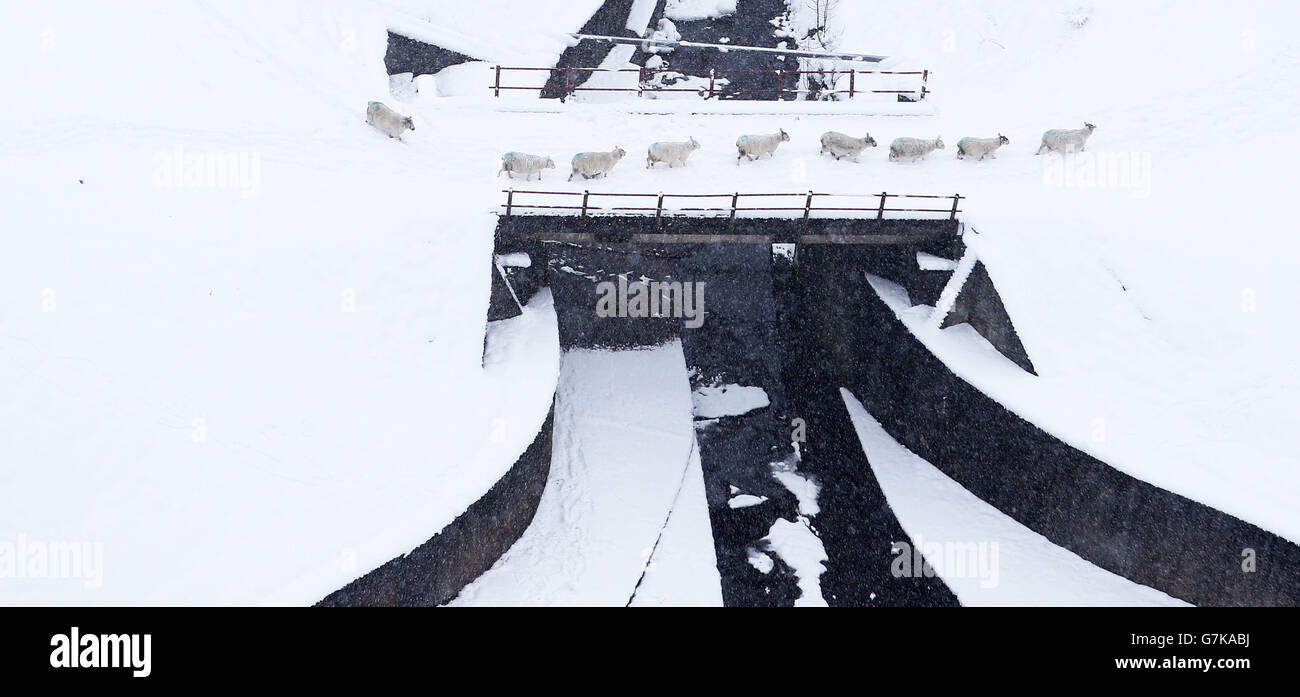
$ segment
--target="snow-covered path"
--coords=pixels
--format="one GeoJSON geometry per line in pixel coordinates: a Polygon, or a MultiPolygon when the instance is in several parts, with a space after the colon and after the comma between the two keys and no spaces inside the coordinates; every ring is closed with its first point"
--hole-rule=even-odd
{"type": "Polygon", "coordinates": [[[467,588],[450,605],[626,605],[636,589],[635,605],[721,605],[721,590],[692,419],[691,393],[680,342],[674,341],[659,347],[625,351],[574,349],[563,354],[556,406],[553,459],[550,477],[532,525],[495,566],[467,588]]]}

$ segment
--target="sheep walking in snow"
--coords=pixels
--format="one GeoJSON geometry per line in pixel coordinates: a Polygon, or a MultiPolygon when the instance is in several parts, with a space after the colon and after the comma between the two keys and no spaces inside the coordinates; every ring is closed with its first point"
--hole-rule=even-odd
{"type": "Polygon", "coordinates": [[[996,159],[995,151],[1003,145],[1009,144],[1009,139],[1005,136],[1000,134],[995,138],[964,137],[957,142],[957,158],[962,159],[966,157],[977,157],[980,161],[986,157],[996,159]]]}
{"type": "Polygon", "coordinates": [[[790,140],[789,135],[781,128],[777,133],[756,135],[743,135],[739,137],[736,143],[738,151],[737,166],[741,159],[747,157],[752,161],[765,154],[773,155],[779,145],[790,140]]]}
{"type": "Polygon", "coordinates": [[[366,113],[368,123],[385,133],[391,138],[399,138],[407,130],[414,131],[415,129],[412,118],[402,116],[381,102],[371,101],[368,105],[366,113]]]}
{"type": "Polygon", "coordinates": [[[605,152],[581,152],[574,155],[572,159],[572,169],[569,181],[578,175],[582,175],[585,180],[598,176],[605,176],[626,154],[622,148],[616,147],[613,151],[605,152]]]}
{"type": "Polygon", "coordinates": [[[655,163],[666,162],[671,168],[677,161],[684,165],[689,155],[700,147],[699,143],[692,137],[689,141],[675,142],[654,142],[649,146],[647,154],[647,168],[651,168],[655,163]]]}
{"type": "Polygon", "coordinates": [[[533,174],[537,175],[540,182],[542,170],[547,169],[552,169],[556,167],[552,158],[514,151],[505,153],[502,157],[502,164],[497,176],[505,171],[512,180],[515,173],[521,173],[526,175],[526,179],[530,179],[533,174]]]}
{"type": "Polygon", "coordinates": [[[907,157],[913,161],[925,158],[929,153],[935,150],[942,150],[945,146],[940,136],[932,140],[906,137],[896,139],[891,143],[889,157],[890,161],[896,161],[907,157]]]}
{"type": "Polygon", "coordinates": [[[1054,129],[1046,131],[1043,135],[1039,150],[1034,154],[1041,154],[1045,151],[1064,152],[1083,151],[1087,140],[1096,128],[1093,124],[1085,122],[1083,129],[1054,129]]]}
{"type": "Polygon", "coordinates": [[[837,161],[843,157],[850,157],[856,162],[859,155],[865,148],[878,146],[876,142],[868,133],[862,138],[855,138],[846,134],[832,131],[828,131],[821,136],[821,148],[819,155],[830,152],[837,161]]]}

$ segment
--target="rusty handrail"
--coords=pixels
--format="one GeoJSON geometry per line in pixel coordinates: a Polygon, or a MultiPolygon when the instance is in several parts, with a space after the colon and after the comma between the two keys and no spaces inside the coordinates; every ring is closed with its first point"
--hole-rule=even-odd
{"type": "Polygon", "coordinates": [[[672,194],[666,193],[628,193],[581,191],[554,191],[503,189],[507,199],[503,205],[505,217],[510,217],[518,211],[540,210],[578,211],[583,219],[594,213],[605,212],[653,212],[658,223],[666,213],[681,212],[725,213],[733,223],[738,212],[802,212],[805,222],[816,212],[854,212],[873,215],[883,220],[885,213],[928,213],[947,214],[949,220],[956,220],[957,214],[961,212],[960,203],[967,197],[960,195],[897,194],[885,192],[875,194],[838,194],[812,191],[784,193],[771,192],[691,193],[672,194]],[[723,207],[673,207],[665,205],[665,201],[678,198],[685,199],[714,198],[731,198],[730,205],[723,207]],[[582,197],[580,205],[520,203],[515,196],[530,195],[582,197]],[[593,205],[591,200],[598,197],[611,198],[656,198],[655,206],[613,205],[606,206],[593,205]],[[951,206],[943,208],[888,206],[890,199],[919,199],[952,201],[951,206]],[[741,206],[743,198],[799,197],[800,205],[741,206]],[[849,198],[875,198],[876,206],[816,205],[816,198],[844,199],[849,198]]]}
{"type": "Polygon", "coordinates": [[[715,84],[717,76],[732,74],[772,74],[778,77],[778,86],[770,89],[729,89],[728,94],[772,94],[779,99],[790,94],[797,95],[814,93],[811,88],[785,87],[787,74],[796,78],[802,75],[836,76],[849,75],[849,89],[821,90],[820,94],[848,95],[850,99],[859,94],[918,94],[921,100],[933,92],[928,88],[929,70],[907,71],[840,69],[818,70],[764,69],[711,69],[707,76],[709,83],[707,88],[658,87],[647,90],[646,83],[653,75],[680,72],[667,68],[628,68],[542,67],[493,65],[494,81],[488,88],[499,98],[502,90],[545,90],[546,86],[534,87],[501,84],[502,71],[545,71],[552,74],[561,71],[565,74],[564,97],[570,96],[578,92],[609,92],[634,93],[641,97],[646,92],[691,92],[703,94],[707,92],[708,98],[714,98],[720,91],[715,84]],[[639,73],[637,88],[605,87],[588,87],[575,84],[574,72],[583,73],[639,73]],[[860,75],[888,75],[921,76],[920,89],[867,89],[858,87],[856,77],[860,75]]]}

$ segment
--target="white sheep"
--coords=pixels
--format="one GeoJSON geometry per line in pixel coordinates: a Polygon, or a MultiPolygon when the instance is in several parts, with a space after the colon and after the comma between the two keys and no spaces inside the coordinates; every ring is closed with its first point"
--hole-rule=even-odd
{"type": "Polygon", "coordinates": [[[773,155],[780,143],[789,141],[791,137],[781,128],[777,133],[756,135],[743,135],[739,137],[736,143],[738,151],[737,166],[741,159],[747,157],[751,160],[756,159],[764,154],[773,155]]]}
{"type": "Polygon", "coordinates": [[[366,113],[368,123],[385,133],[391,138],[399,138],[407,130],[414,131],[415,129],[412,118],[402,116],[391,109],[381,102],[371,101],[368,105],[366,113]]]}
{"type": "Polygon", "coordinates": [[[625,151],[620,147],[616,147],[613,151],[605,152],[581,152],[574,155],[572,159],[572,169],[569,181],[575,176],[581,174],[585,180],[598,176],[606,176],[611,169],[626,155],[625,151]]]}
{"type": "Polygon", "coordinates": [[[1045,150],[1057,152],[1064,152],[1083,151],[1087,140],[1096,128],[1093,124],[1085,122],[1083,129],[1054,129],[1046,131],[1043,135],[1039,150],[1034,154],[1042,154],[1045,150]]]}
{"type": "Polygon", "coordinates": [[[1002,146],[1010,142],[1006,136],[1000,134],[995,138],[964,137],[957,142],[957,158],[962,159],[966,157],[978,157],[981,161],[986,157],[996,159],[995,151],[1002,146]]]}
{"type": "Polygon", "coordinates": [[[649,146],[647,154],[647,168],[651,168],[655,163],[664,162],[668,163],[671,169],[673,164],[679,162],[684,165],[691,153],[701,146],[692,136],[689,141],[673,142],[654,142],[649,146]]]}
{"type": "Polygon", "coordinates": [[[840,132],[828,131],[821,136],[821,148],[819,155],[829,152],[838,160],[844,157],[851,157],[856,161],[861,152],[868,147],[877,147],[876,141],[868,134],[861,138],[856,138],[840,132]]]}
{"type": "Polygon", "coordinates": [[[537,175],[540,182],[542,170],[547,169],[552,169],[556,167],[552,158],[514,151],[505,153],[502,157],[502,164],[497,176],[505,171],[512,180],[514,173],[522,173],[526,175],[526,179],[530,179],[533,174],[537,175]]]}
{"type": "Polygon", "coordinates": [[[896,161],[906,157],[914,161],[925,158],[933,150],[942,150],[945,146],[940,136],[932,140],[906,137],[896,139],[891,143],[889,157],[890,161],[896,161]]]}

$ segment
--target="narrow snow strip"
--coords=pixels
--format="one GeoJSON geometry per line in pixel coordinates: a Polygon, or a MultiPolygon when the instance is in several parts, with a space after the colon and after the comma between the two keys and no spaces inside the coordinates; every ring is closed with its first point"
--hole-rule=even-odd
{"type": "MultiPolygon", "coordinates": [[[[847,389],[840,390],[874,473],[892,509],[910,540],[899,541],[920,549],[929,563],[964,605],[1009,606],[1183,606],[1187,603],[1099,568],[1032,531],[974,495],[934,467],[897,443],[847,389]]],[[[922,573],[918,565],[911,565],[910,573],[922,573]]]]}
{"type": "Polygon", "coordinates": [[[737,9],[737,0],[667,0],[664,12],[665,16],[673,20],[686,21],[694,21],[720,17],[735,13],[737,9]]]}
{"type": "Polygon", "coordinates": [[[626,28],[640,36],[644,36],[657,4],[657,0],[634,0],[628,16],[626,24],[626,28]]]}
{"type": "Polygon", "coordinates": [[[958,267],[959,262],[923,252],[917,252],[916,255],[918,266],[921,270],[948,271],[955,271],[958,267]]]}
{"type": "Polygon", "coordinates": [[[951,277],[941,293],[933,313],[930,318],[930,324],[935,327],[939,327],[954,305],[961,291],[973,270],[978,258],[973,248],[968,247],[958,263],[951,277]]]}
{"type": "Polygon", "coordinates": [[[572,350],[563,354],[557,399],[551,474],[534,520],[522,537],[493,568],[464,590],[453,605],[625,605],[645,569],[646,573],[637,601],[656,604],[721,604],[721,592],[698,455],[695,451],[689,381],[680,342],[674,341],[659,348],[627,351],[572,350]],[[650,555],[657,538],[661,542],[652,559],[650,555]]]}

